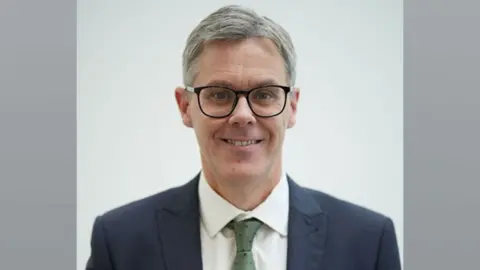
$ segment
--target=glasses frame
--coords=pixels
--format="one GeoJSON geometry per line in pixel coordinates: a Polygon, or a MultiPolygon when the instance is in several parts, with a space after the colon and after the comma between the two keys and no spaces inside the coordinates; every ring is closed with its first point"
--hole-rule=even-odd
{"type": "Polygon", "coordinates": [[[185,90],[196,94],[199,107],[203,114],[209,117],[214,118],[225,118],[230,116],[235,110],[238,104],[239,96],[245,96],[248,105],[253,114],[258,117],[263,118],[269,118],[277,116],[281,114],[285,109],[287,102],[288,94],[292,92],[293,88],[292,86],[277,85],[273,84],[268,84],[270,85],[265,85],[246,90],[236,90],[228,87],[211,85],[205,86],[196,87],[186,86],[185,90]],[[283,89],[285,96],[284,103],[281,110],[277,113],[272,115],[265,116],[257,114],[252,108],[249,97],[250,93],[254,91],[266,87],[277,87],[283,89]],[[220,88],[224,89],[229,90],[235,93],[235,99],[231,110],[227,114],[220,116],[213,116],[206,113],[203,109],[201,105],[200,96],[201,91],[210,88],[220,88]]]}

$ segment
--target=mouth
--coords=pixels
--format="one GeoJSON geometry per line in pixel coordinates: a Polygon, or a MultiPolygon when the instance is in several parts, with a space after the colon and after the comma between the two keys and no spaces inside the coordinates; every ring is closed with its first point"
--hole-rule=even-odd
{"type": "Polygon", "coordinates": [[[245,147],[258,144],[262,142],[264,140],[237,140],[225,139],[221,139],[226,143],[235,146],[241,147],[245,147]]]}

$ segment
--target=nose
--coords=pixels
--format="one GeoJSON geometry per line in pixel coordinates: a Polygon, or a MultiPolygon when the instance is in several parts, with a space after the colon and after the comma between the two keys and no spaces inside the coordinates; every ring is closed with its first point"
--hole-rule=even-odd
{"type": "Polygon", "coordinates": [[[229,123],[233,125],[236,125],[243,126],[255,123],[256,119],[248,104],[248,102],[246,98],[242,96],[241,98],[240,96],[236,106],[229,119],[229,123]]]}

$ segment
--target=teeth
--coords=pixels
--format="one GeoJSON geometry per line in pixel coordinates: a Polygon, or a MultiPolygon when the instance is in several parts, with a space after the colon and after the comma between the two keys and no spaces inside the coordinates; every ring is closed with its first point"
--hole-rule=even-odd
{"type": "Polygon", "coordinates": [[[254,144],[257,142],[254,140],[243,141],[231,140],[227,140],[227,142],[233,145],[238,146],[247,146],[253,144],[254,144]]]}

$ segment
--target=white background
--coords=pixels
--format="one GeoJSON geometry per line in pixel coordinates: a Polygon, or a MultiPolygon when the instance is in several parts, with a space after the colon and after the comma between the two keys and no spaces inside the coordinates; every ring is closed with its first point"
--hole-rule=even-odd
{"type": "Polygon", "coordinates": [[[315,188],[390,216],[394,220],[402,255],[403,251],[403,39],[402,2],[398,0],[286,1],[223,1],[219,0],[191,1],[158,1],[78,0],[78,180],[77,247],[78,269],[84,269],[90,250],[89,244],[91,229],[95,216],[115,207],[189,181],[200,169],[198,150],[193,132],[182,125],[173,94],[174,88],[182,83],[181,72],[181,54],[187,36],[200,20],[221,6],[229,3],[244,4],[282,24],[292,36],[298,55],[298,86],[302,88],[297,126],[287,132],[284,158],[287,171],[301,184],[315,188]]]}

